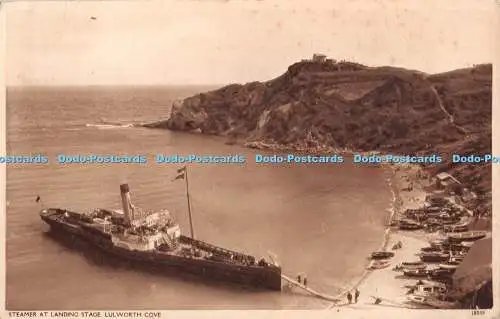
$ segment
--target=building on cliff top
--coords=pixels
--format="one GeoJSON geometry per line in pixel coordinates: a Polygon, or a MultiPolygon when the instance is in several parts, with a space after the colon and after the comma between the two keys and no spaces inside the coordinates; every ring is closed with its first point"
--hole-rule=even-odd
{"type": "Polygon", "coordinates": [[[335,59],[327,58],[327,55],[317,53],[312,55],[314,56],[310,59],[302,59],[301,62],[305,62],[322,63],[333,64],[337,64],[338,61],[335,59]]]}
{"type": "Polygon", "coordinates": [[[323,54],[314,54],[312,60],[313,62],[317,62],[321,63],[326,62],[326,60],[327,56],[323,54]]]}

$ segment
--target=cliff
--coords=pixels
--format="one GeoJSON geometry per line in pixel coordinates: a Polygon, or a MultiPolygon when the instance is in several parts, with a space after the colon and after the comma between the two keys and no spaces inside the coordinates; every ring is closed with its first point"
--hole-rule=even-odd
{"type": "MultiPolygon", "coordinates": [[[[358,151],[379,151],[404,154],[447,153],[491,153],[492,98],[491,94],[492,68],[490,64],[477,65],[472,68],[431,75],[416,71],[390,67],[369,67],[355,63],[328,60],[323,62],[302,61],[291,65],[284,74],[270,81],[228,85],[219,89],[193,96],[173,105],[170,118],[147,126],[186,131],[195,131],[243,140],[283,145],[293,148],[313,146],[343,148],[358,151]]],[[[483,193],[491,190],[491,165],[453,165],[446,163],[429,169],[451,171],[483,193]]]]}

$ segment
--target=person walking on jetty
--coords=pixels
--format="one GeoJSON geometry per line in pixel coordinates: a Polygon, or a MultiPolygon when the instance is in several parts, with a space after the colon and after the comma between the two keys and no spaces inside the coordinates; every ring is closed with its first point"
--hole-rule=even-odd
{"type": "Polygon", "coordinates": [[[299,273],[297,276],[297,281],[300,285],[301,281],[301,276],[299,273]]]}
{"type": "Polygon", "coordinates": [[[351,292],[348,292],[347,297],[348,303],[351,304],[352,302],[352,296],[351,292]]]}
{"type": "Polygon", "coordinates": [[[358,289],[356,287],[355,292],[355,297],[354,295],[355,299],[354,298],[355,302],[356,303],[357,303],[359,298],[360,293],[358,289]]]}
{"type": "Polygon", "coordinates": [[[308,287],[307,286],[307,279],[306,275],[304,275],[303,282],[304,286],[308,287]]]}

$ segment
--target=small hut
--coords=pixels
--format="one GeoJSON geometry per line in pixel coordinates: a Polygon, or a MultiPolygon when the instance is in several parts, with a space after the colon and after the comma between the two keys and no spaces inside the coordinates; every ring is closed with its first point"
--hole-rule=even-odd
{"type": "Polygon", "coordinates": [[[453,186],[457,185],[461,185],[461,183],[455,178],[450,174],[445,172],[444,172],[437,174],[435,178],[436,187],[439,189],[447,189],[453,186]]]}

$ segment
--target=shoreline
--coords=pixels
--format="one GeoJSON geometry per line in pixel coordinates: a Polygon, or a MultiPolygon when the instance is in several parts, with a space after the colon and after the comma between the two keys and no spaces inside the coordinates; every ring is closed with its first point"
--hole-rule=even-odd
{"type": "MultiPolygon", "coordinates": [[[[385,302],[384,306],[413,309],[417,307],[406,304],[404,298],[406,294],[404,285],[415,283],[416,279],[400,279],[392,269],[393,266],[401,262],[411,260],[420,249],[428,245],[427,235],[410,232],[401,232],[397,229],[392,228],[393,221],[407,209],[420,207],[428,194],[423,187],[423,177],[427,175],[423,166],[413,163],[379,163],[379,164],[385,175],[385,181],[392,196],[388,210],[388,214],[379,251],[386,251],[390,244],[403,243],[403,247],[395,251],[395,258],[392,258],[390,266],[383,269],[369,269],[370,262],[365,263],[365,269],[357,278],[352,280],[342,291],[334,296],[335,302],[328,301],[327,309],[342,307],[355,308],[371,308],[379,306],[374,304],[375,296],[383,298],[385,302]],[[353,293],[356,288],[360,291],[360,297],[357,303],[349,304],[346,299],[348,292],[353,293]],[[403,194],[404,182],[411,182],[415,187],[403,194]],[[402,176],[401,172],[407,173],[402,176]]],[[[326,154],[334,152],[341,155],[353,156],[354,154],[369,155],[383,155],[385,152],[375,151],[358,152],[345,148],[341,149],[317,145],[312,147],[300,146],[289,146],[259,142],[245,142],[244,147],[268,151],[287,152],[302,152],[315,154],[326,154]]]]}
{"type": "MultiPolygon", "coordinates": [[[[388,267],[380,269],[368,270],[354,283],[350,289],[345,291],[343,295],[345,299],[339,303],[331,303],[326,309],[341,307],[350,309],[367,310],[379,307],[386,307],[416,309],[434,309],[428,306],[409,303],[406,298],[408,291],[408,286],[413,286],[419,278],[409,278],[393,270],[393,267],[404,262],[419,261],[418,254],[422,248],[429,245],[429,241],[446,237],[444,233],[438,232],[427,233],[421,230],[413,231],[403,231],[392,227],[390,222],[383,237],[382,250],[401,241],[402,247],[393,251],[395,256],[389,259],[390,263],[388,267]],[[348,303],[345,296],[349,290],[352,294],[354,289],[358,289],[361,293],[357,303],[348,303]],[[380,300],[375,303],[376,298],[380,300]]],[[[426,182],[421,176],[419,167],[403,167],[394,164],[390,169],[393,178],[388,181],[394,196],[394,205],[390,215],[389,222],[408,209],[418,209],[422,206],[429,192],[425,190],[426,182]],[[411,183],[415,186],[410,190],[405,188],[405,183],[411,183]]]]}
{"type": "MultiPolygon", "coordinates": [[[[386,250],[389,245],[392,233],[391,224],[395,217],[400,213],[401,207],[400,203],[401,199],[399,193],[399,188],[395,165],[383,164],[381,167],[386,175],[385,180],[386,183],[392,196],[389,209],[387,209],[389,214],[385,225],[386,227],[384,231],[382,241],[379,250],[382,251],[386,250]]],[[[337,299],[341,299],[346,297],[347,293],[356,289],[359,288],[372,276],[379,270],[375,269],[368,269],[369,262],[367,264],[364,271],[357,279],[356,278],[350,286],[334,297],[337,299]]],[[[338,304],[332,301],[325,309],[330,309],[341,306],[344,306],[348,304],[338,304]]]]}

